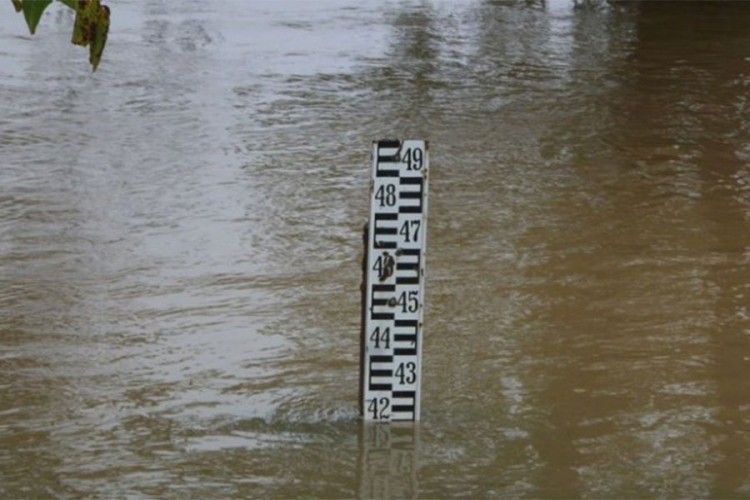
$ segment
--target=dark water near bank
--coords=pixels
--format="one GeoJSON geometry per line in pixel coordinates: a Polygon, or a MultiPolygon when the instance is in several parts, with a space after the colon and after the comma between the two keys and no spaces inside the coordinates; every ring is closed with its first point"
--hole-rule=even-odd
{"type": "Polygon", "coordinates": [[[750,3],[663,2],[581,6],[561,1],[184,1],[112,1],[111,37],[99,70],[90,74],[86,51],[68,44],[72,18],[62,6],[49,10],[33,40],[8,1],[0,7],[0,497],[404,497],[749,497],[750,488],[750,3]],[[366,218],[370,140],[396,136],[431,140],[431,187],[422,417],[417,430],[361,428],[357,416],[360,229],[366,218]]]}

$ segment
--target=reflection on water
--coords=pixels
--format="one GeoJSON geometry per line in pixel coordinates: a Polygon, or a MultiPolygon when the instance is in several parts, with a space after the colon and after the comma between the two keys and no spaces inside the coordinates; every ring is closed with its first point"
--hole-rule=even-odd
{"type": "Polygon", "coordinates": [[[360,430],[358,492],[359,498],[417,498],[419,493],[417,472],[419,448],[419,426],[411,424],[375,424],[362,422],[360,430]]]}
{"type": "Polygon", "coordinates": [[[68,43],[72,16],[61,5],[46,15],[32,40],[19,16],[0,15],[0,434],[0,494],[4,497],[91,496],[403,497],[571,496],[688,497],[750,496],[750,300],[749,4],[652,3],[444,1],[242,1],[173,3],[122,1],[114,5],[111,39],[98,73],[89,73],[85,53],[68,43]],[[360,230],[365,216],[370,140],[396,136],[424,137],[433,143],[433,160],[422,423],[412,432],[359,425],[357,413],[360,230]]]}

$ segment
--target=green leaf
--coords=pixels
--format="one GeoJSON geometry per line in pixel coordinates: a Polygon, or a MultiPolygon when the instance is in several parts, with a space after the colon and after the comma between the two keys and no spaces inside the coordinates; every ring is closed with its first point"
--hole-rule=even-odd
{"type": "Polygon", "coordinates": [[[89,28],[90,20],[89,22],[88,5],[86,0],[76,2],[75,11],[76,11],[71,41],[74,44],[83,46],[87,46],[90,41],[89,28]]]}
{"type": "Polygon", "coordinates": [[[52,3],[52,0],[23,0],[22,5],[25,19],[32,35],[34,34],[39,21],[44,11],[48,5],[52,3]]]}
{"type": "Polygon", "coordinates": [[[76,5],[76,13],[71,40],[73,44],[84,46],[88,46],[93,39],[93,25],[96,21],[101,6],[99,0],[77,0],[76,5]]]}
{"type": "Polygon", "coordinates": [[[109,23],[110,9],[105,5],[100,5],[97,13],[92,24],[92,39],[90,47],[90,62],[94,72],[97,69],[106,43],[109,27],[109,23]]]}
{"type": "Polygon", "coordinates": [[[75,7],[76,13],[71,40],[73,44],[90,47],[90,62],[94,71],[97,69],[106,43],[109,27],[110,9],[105,5],[101,5],[100,0],[76,0],[75,7]]]}
{"type": "MultiPolygon", "coordinates": [[[[100,0],[57,0],[65,5],[74,9],[76,13],[71,40],[74,45],[89,46],[90,52],[89,62],[92,66],[92,70],[96,71],[101,59],[106,43],[109,29],[110,17],[110,10],[106,5],[102,5],[100,0]]],[[[33,35],[45,9],[51,4],[53,0],[11,0],[17,12],[23,10],[30,31],[33,35]]]]}

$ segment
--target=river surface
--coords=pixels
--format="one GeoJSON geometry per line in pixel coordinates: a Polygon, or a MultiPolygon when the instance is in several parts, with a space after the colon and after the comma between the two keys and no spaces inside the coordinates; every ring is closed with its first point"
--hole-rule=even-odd
{"type": "Polygon", "coordinates": [[[575,4],[570,1],[185,0],[110,0],[113,22],[100,70],[90,72],[87,50],[68,44],[73,18],[63,5],[50,7],[33,38],[9,2],[0,2],[0,498],[41,498],[636,497],[750,497],[750,2],[575,4]],[[371,140],[394,137],[430,140],[431,177],[421,424],[407,428],[361,425],[357,414],[361,229],[367,218],[371,140]]]}

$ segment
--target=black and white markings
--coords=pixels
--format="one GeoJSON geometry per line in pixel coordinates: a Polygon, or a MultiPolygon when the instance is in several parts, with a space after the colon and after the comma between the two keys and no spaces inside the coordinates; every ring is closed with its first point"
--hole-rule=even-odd
{"type": "Polygon", "coordinates": [[[424,304],[424,271],[426,230],[428,153],[427,142],[420,140],[381,140],[373,143],[373,158],[367,270],[367,298],[365,324],[365,352],[363,384],[364,404],[364,419],[372,421],[414,421],[419,419],[420,405],[422,327],[424,304]]]}

